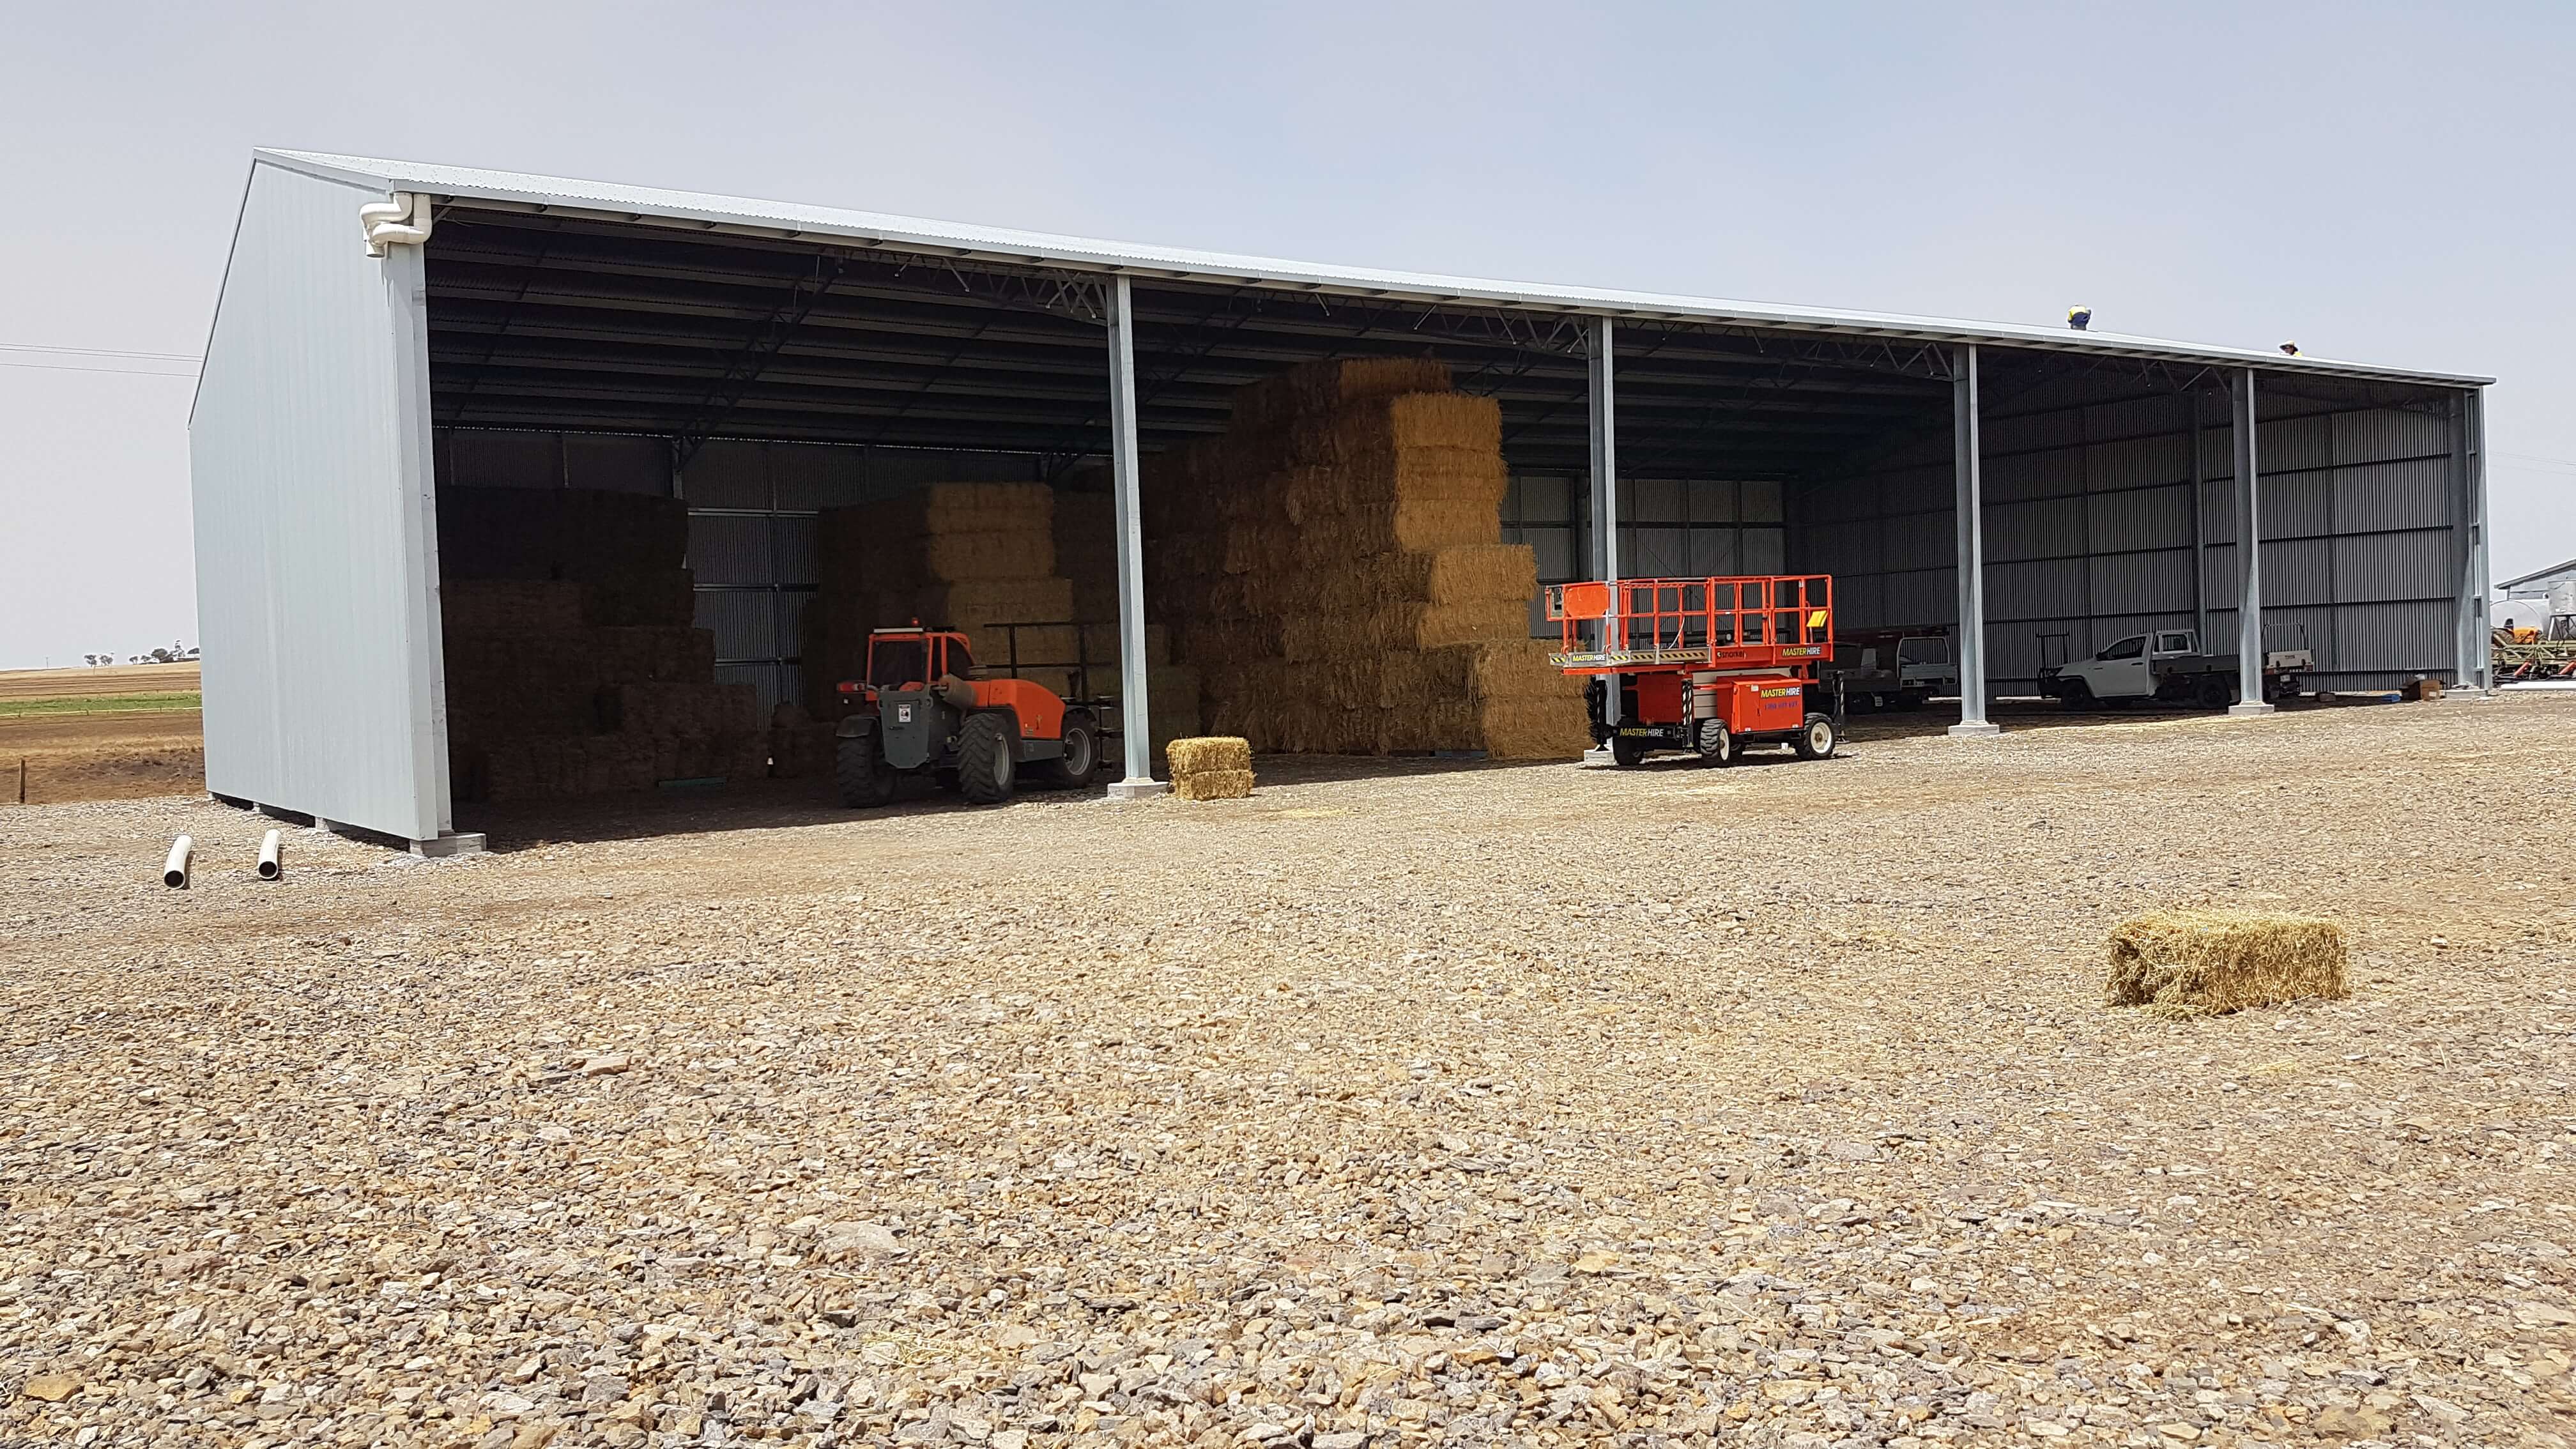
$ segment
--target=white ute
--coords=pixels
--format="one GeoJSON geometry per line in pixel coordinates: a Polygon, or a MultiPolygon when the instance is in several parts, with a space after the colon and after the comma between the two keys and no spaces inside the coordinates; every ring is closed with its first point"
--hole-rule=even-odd
{"type": "MultiPolygon", "coordinates": [[[[2152,699],[2223,709],[2237,700],[2238,656],[2203,654],[2196,631],[2168,629],[2121,638],[2088,659],[2040,669],[2040,690],[2074,709],[2152,699]]],[[[2275,625],[2265,628],[2264,696],[2269,701],[2298,695],[2301,672],[2314,668],[2302,625],[2275,625]]]]}

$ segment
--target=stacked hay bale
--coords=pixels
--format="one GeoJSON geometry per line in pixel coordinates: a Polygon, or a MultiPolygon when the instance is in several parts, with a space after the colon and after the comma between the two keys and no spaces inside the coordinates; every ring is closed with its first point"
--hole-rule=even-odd
{"type": "Polygon", "coordinates": [[[452,791],[463,801],[551,798],[650,788],[660,780],[757,775],[767,760],[752,687],[715,683],[713,635],[690,625],[693,597],[685,558],[687,512],[677,500],[583,490],[455,489],[439,492],[441,600],[452,791]]]}
{"type": "Polygon", "coordinates": [[[1496,758],[1573,758],[1589,743],[1578,683],[1546,664],[1547,645],[1528,638],[1527,606],[1538,585],[1530,549],[1500,544],[1499,508],[1508,482],[1496,403],[1452,391],[1446,366],[1424,359],[1377,359],[1305,366],[1241,391],[1226,434],[1158,457],[1145,473],[1152,612],[1173,625],[1180,658],[1202,670],[1205,720],[1266,750],[1336,753],[1485,752],[1496,758]]]}
{"type": "Polygon", "coordinates": [[[2274,1005],[2305,997],[2340,999],[2348,996],[2345,937],[2334,923],[2310,917],[2203,910],[2147,913],[2121,922],[2110,936],[2106,1002],[2119,1006],[2142,1005],[2159,1015],[2188,1016],[2222,1014],[2250,1006],[2274,1005]]]}
{"type": "Polygon", "coordinates": [[[1186,800],[1203,800],[1248,798],[1253,792],[1255,782],[1249,742],[1237,737],[1176,738],[1165,747],[1172,793],[1186,800]]]}
{"type": "MultiPolygon", "coordinates": [[[[1058,568],[1073,582],[1074,617],[1084,624],[1084,653],[1090,691],[1112,699],[1123,695],[1123,649],[1119,624],[1114,500],[1107,491],[1105,474],[1078,475],[1055,501],[1055,531],[1058,568]]],[[[1198,670],[1173,662],[1168,627],[1149,622],[1144,629],[1151,748],[1159,756],[1174,740],[1195,734],[1201,726],[1201,684],[1198,670]]]]}
{"type": "MultiPolygon", "coordinates": [[[[817,594],[808,607],[805,648],[807,699],[828,699],[839,681],[863,675],[869,630],[913,624],[962,630],[979,664],[1006,663],[1010,645],[999,624],[1066,625],[1075,617],[1072,584],[1056,570],[1052,489],[1041,483],[943,483],[892,500],[825,510],[818,521],[817,594]]],[[[1027,659],[1073,658],[1073,630],[1061,627],[1015,630],[1019,655],[1027,659]]]]}
{"type": "Polygon", "coordinates": [[[797,703],[782,701],[773,707],[769,741],[769,773],[776,778],[802,778],[823,776],[832,773],[836,745],[834,723],[815,720],[807,709],[797,703]]]}

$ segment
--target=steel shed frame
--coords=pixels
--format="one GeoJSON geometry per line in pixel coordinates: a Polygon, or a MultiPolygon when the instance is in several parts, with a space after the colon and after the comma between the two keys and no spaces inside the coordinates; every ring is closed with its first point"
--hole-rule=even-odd
{"type": "Polygon", "coordinates": [[[289,151],[257,151],[192,424],[211,790],[424,843],[450,834],[433,502],[451,433],[483,428],[666,438],[672,488],[715,445],[969,449],[1028,456],[1040,477],[1106,456],[1121,494],[1122,631],[1142,630],[1133,487],[1139,453],[1221,428],[1229,390],[1306,357],[1429,352],[1502,404],[1514,467],[1593,478],[1567,519],[1601,572],[1620,570],[1617,478],[1773,480],[1787,486],[1790,562],[1840,576],[1851,622],[1947,622],[1991,592],[1998,606],[1975,635],[1998,681],[2027,679],[2025,626],[2064,622],[2069,645],[2134,619],[2181,617],[2234,633],[2235,555],[2231,429],[2205,426],[2206,396],[2240,384],[2263,398],[2262,565],[2276,592],[2338,634],[2338,678],[2422,670],[2426,614],[2454,676],[2475,683],[2484,664],[2481,390],[2491,379],[2102,333],[1338,267],[554,178],[289,151]],[[421,197],[433,236],[372,259],[360,248],[359,204],[421,197]],[[1999,528],[1973,589],[1924,542],[1954,536],[1972,558],[1999,528]],[[1982,474],[1984,502],[1962,518],[1951,499],[1982,474]]]}

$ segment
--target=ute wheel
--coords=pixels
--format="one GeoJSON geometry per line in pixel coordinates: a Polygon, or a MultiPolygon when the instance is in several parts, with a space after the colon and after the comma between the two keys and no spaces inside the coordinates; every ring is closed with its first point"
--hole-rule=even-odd
{"type": "Polygon", "coordinates": [[[898,777],[878,755],[875,738],[869,736],[839,738],[836,745],[835,774],[842,803],[848,808],[875,808],[887,804],[895,793],[898,777]]]}
{"type": "Polygon", "coordinates": [[[1904,711],[1915,711],[1923,708],[1929,696],[1919,691],[1902,691],[1897,697],[1897,709],[1904,711]]]}
{"type": "Polygon", "coordinates": [[[1096,728],[1087,717],[1067,714],[1062,727],[1063,754],[1060,758],[1046,762],[1047,773],[1058,785],[1079,786],[1087,783],[1099,767],[1099,743],[1096,728]]]}
{"type": "Polygon", "coordinates": [[[1737,756],[1737,745],[1731,733],[1721,720],[1702,720],[1696,731],[1695,747],[1703,760],[1712,765],[1723,767],[1734,763],[1737,756]]]}
{"type": "Polygon", "coordinates": [[[1011,796],[1015,780],[1015,761],[1011,733],[1002,714],[978,714],[969,716],[961,726],[957,741],[957,774],[959,792],[970,803],[986,805],[1005,803],[1011,796]]]}
{"type": "Polygon", "coordinates": [[[2060,698],[2065,707],[2070,710],[2086,710],[2095,707],[2095,700],[2088,682],[2080,678],[2066,682],[2061,691],[2060,698]]]}
{"type": "Polygon", "coordinates": [[[2211,675],[2201,678],[2195,689],[2196,702],[2204,709],[2222,709],[2230,705],[2232,692],[2227,682],[2222,676],[2211,675]]]}
{"type": "Polygon", "coordinates": [[[1801,757],[1810,760],[1828,758],[1833,754],[1838,742],[1838,733],[1830,716],[1822,714],[1809,714],[1793,742],[1796,753],[1801,757]]]}
{"type": "Polygon", "coordinates": [[[1621,767],[1634,767],[1642,762],[1648,749],[1642,739],[1622,734],[1611,736],[1610,747],[1615,764],[1621,767]]]}

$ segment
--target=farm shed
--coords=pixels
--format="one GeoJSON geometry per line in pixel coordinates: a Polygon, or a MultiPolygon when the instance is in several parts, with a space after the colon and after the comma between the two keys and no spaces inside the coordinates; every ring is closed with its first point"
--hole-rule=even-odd
{"type": "MultiPolygon", "coordinates": [[[[580,181],[296,152],[256,152],[191,425],[210,789],[218,794],[436,846],[455,826],[443,531],[462,489],[635,495],[684,520],[679,564],[658,532],[608,587],[553,596],[563,628],[668,628],[674,613],[671,568],[686,567],[690,624],[708,643],[654,645],[689,689],[739,687],[731,705],[669,703],[701,729],[691,759],[725,763],[728,721],[799,696],[819,515],[941,481],[1108,482],[1124,699],[1147,704],[1146,553],[1137,490],[1145,459],[1225,432],[1239,389],[1330,359],[1425,358],[1500,411],[1500,539],[1530,546],[1540,580],[1778,569],[1835,573],[1846,624],[1962,623],[1962,731],[1984,730],[1988,693],[2032,677],[2046,648],[2081,653],[2152,624],[2206,623],[2221,647],[2274,621],[2304,624],[2327,685],[2380,684],[2420,672],[2480,685],[2485,670],[2482,379],[2102,333],[1322,266],[580,181]]],[[[1142,731],[1131,734],[1125,789],[1150,789],[1142,731]]],[[[547,572],[606,572],[586,555],[547,572]]]]}

